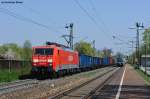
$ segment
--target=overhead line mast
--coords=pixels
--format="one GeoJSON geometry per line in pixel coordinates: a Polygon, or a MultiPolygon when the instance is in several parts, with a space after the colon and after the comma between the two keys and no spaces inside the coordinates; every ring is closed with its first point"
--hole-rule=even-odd
{"type": "Polygon", "coordinates": [[[71,24],[65,26],[65,28],[66,28],[70,30],[70,35],[62,35],[62,36],[66,41],[70,48],[73,50],[73,23],[69,23],[71,24]],[[68,39],[69,36],[69,41],[68,39]]]}
{"type": "Polygon", "coordinates": [[[136,28],[129,28],[132,29],[136,29],[136,33],[137,31],[136,36],[136,55],[137,61],[138,65],[137,63],[138,67],[139,69],[140,61],[140,53],[139,48],[140,50],[139,45],[139,31],[140,29],[141,31],[144,27],[142,22],[142,24],[138,22],[136,22],[136,28]],[[141,28],[142,28],[142,29],[141,29],[141,28]]]}

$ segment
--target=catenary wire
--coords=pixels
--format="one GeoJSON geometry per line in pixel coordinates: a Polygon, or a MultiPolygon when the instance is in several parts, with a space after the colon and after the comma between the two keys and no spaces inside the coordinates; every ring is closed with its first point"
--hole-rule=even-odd
{"type": "Polygon", "coordinates": [[[89,18],[95,25],[98,29],[104,33],[108,40],[108,36],[110,39],[109,40],[113,38],[111,37],[110,36],[107,32],[103,30],[95,19],[95,18],[91,16],[85,8],[80,4],[78,0],[74,0],[75,2],[79,7],[89,18]]]}
{"type": "Polygon", "coordinates": [[[29,18],[23,16],[15,13],[11,11],[9,11],[9,10],[4,8],[0,8],[0,12],[6,14],[19,20],[20,20],[34,24],[39,26],[45,28],[54,32],[58,32],[59,34],[59,31],[57,30],[55,30],[46,25],[35,21],[29,18]]]}

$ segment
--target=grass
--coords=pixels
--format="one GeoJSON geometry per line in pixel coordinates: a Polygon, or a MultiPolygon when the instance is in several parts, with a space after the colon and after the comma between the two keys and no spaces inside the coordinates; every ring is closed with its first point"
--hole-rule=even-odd
{"type": "Polygon", "coordinates": [[[91,77],[97,74],[98,70],[97,68],[97,70],[89,71],[85,72],[82,76],[81,74],[81,77],[91,77]]]}
{"type": "Polygon", "coordinates": [[[149,76],[142,71],[138,69],[136,69],[136,70],[140,76],[142,76],[146,82],[147,85],[150,85],[150,76],[149,76]]]}
{"type": "Polygon", "coordinates": [[[143,78],[145,79],[143,80],[145,80],[147,85],[150,85],[150,76],[149,76],[142,71],[143,70],[137,69],[137,66],[136,65],[132,65],[140,76],[143,78]]]}
{"type": "Polygon", "coordinates": [[[11,69],[10,73],[9,70],[10,69],[0,69],[0,83],[4,82],[8,82],[18,80],[21,75],[29,74],[31,69],[30,67],[25,67],[21,69],[11,69]]]}
{"type": "Polygon", "coordinates": [[[82,76],[86,77],[90,77],[96,74],[96,71],[92,72],[87,72],[83,75],[82,76]]]}

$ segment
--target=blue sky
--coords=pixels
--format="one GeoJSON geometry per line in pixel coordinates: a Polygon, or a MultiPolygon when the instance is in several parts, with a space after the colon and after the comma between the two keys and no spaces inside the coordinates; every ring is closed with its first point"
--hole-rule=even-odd
{"type": "MultiPolygon", "coordinates": [[[[143,22],[146,28],[150,26],[150,12],[149,14],[150,5],[149,7],[150,1],[148,0],[77,0],[88,13],[95,20],[97,24],[94,23],[87,15],[77,4],[74,0],[17,0],[24,2],[21,4],[4,4],[0,3],[0,44],[9,43],[16,43],[22,46],[25,40],[30,40],[33,46],[36,45],[41,45],[45,43],[45,41],[51,41],[66,44],[65,41],[61,36],[70,32],[63,27],[73,21],[74,25],[74,41],[77,42],[80,40],[84,40],[90,42],[95,39],[96,43],[96,49],[102,49],[105,47],[113,49],[116,53],[116,51],[126,52],[131,51],[130,46],[125,44],[117,45],[115,43],[122,43],[118,40],[111,37],[114,35],[120,39],[124,40],[126,42],[130,40],[135,40],[134,38],[137,31],[128,29],[130,27],[134,27],[136,22],[143,22]],[[18,19],[7,14],[4,8],[16,14],[35,21],[48,27],[48,28],[43,27],[29,22],[18,19]]],[[[14,0],[6,0],[9,1],[16,1],[14,0]]],[[[1,1],[7,1],[5,0],[0,0],[1,1]]]]}

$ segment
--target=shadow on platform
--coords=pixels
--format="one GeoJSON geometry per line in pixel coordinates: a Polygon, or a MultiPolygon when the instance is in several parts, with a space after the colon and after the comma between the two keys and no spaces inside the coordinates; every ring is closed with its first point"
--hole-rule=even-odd
{"type": "MultiPolygon", "coordinates": [[[[147,85],[143,86],[138,86],[134,85],[136,86],[128,85],[123,85],[121,90],[120,99],[150,99],[150,86],[145,86],[147,85]]],[[[93,95],[92,99],[115,99],[116,95],[118,91],[119,85],[105,85],[104,88],[103,88],[100,90],[94,95],[93,95]]]]}

